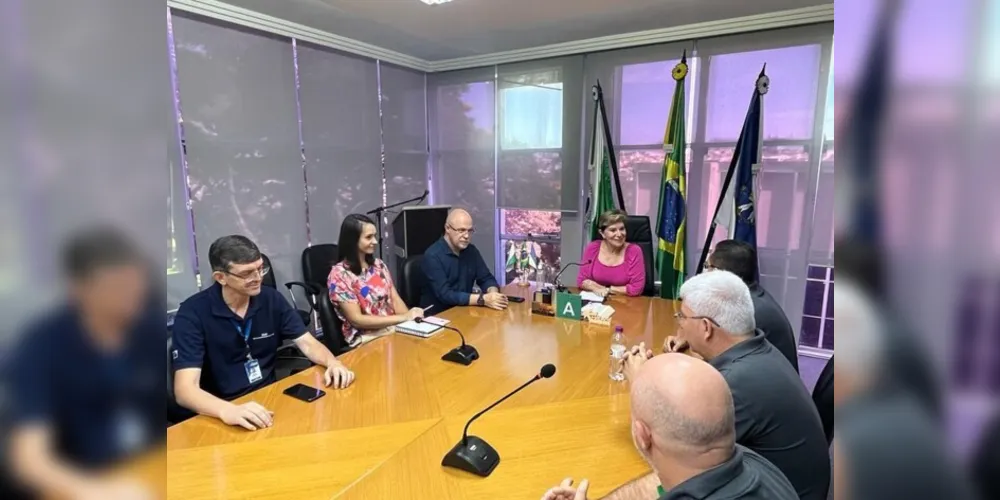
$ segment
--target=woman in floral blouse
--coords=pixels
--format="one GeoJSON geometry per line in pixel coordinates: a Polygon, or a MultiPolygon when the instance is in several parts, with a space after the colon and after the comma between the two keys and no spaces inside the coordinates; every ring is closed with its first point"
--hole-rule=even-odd
{"type": "Polygon", "coordinates": [[[328,278],[329,295],[343,324],[343,335],[348,344],[355,346],[386,332],[394,325],[423,316],[423,310],[419,308],[409,309],[397,292],[387,266],[374,256],[378,241],[375,224],[368,216],[352,213],[343,220],[338,244],[340,259],[332,268],[328,278]]]}

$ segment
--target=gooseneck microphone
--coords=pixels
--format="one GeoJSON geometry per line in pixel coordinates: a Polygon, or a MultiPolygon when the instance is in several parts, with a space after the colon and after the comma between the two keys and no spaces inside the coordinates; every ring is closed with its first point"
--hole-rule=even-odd
{"type": "MultiPolygon", "coordinates": [[[[468,366],[474,361],[479,358],[479,352],[472,346],[467,344],[463,334],[459,329],[446,325],[436,325],[442,328],[456,332],[460,337],[461,341],[461,345],[444,354],[441,359],[447,361],[453,362],[468,366]]],[[[419,323],[423,323],[423,318],[416,318],[415,321],[419,323]]]]}
{"type": "Polygon", "coordinates": [[[500,458],[495,449],[484,440],[476,436],[468,436],[468,429],[471,423],[487,412],[533,383],[543,378],[550,378],[556,373],[556,367],[552,364],[545,364],[534,377],[502,398],[476,414],[468,421],[463,430],[462,440],[458,443],[447,453],[442,462],[442,466],[457,468],[484,477],[488,476],[498,465],[500,458]]]}
{"type": "Polygon", "coordinates": [[[590,264],[592,260],[581,262],[575,262],[567,264],[561,269],[554,279],[553,282],[558,290],[562,291],[567,288],[560,283],[559,278],[566,270],[573,266],[581,267],[590,264]]]}

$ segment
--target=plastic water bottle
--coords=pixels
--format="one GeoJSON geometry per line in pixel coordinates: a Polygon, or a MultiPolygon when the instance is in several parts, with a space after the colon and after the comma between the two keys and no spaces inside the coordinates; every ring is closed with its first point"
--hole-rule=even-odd
{"type": "Polygon", "coordinates": [[[547,277],[544,266],[540,266],[536,272],[535,277],[536,284],[536,288],[539,289],[545,288],[546,280],[547,277]]]}
{"type": "Polygon", "coordinates": [[[625,338],[622,326],[617,325],[611,338],[609,379],[616,381],[621,381],[625,380],[622,361],[624,359],[626,351],[625,338]]]}

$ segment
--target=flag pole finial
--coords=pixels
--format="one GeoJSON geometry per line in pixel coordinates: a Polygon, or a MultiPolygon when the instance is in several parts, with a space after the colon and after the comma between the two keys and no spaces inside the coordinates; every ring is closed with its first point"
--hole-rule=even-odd
{"type": "Polygon", "coordinates": [[[765,76],[766,68],[766,61],[763,66],[759,76],[765,76]]]}
{"type": "Polygon", "coordinates": [[[596,101],[600,100],[602,93],[602,88],[599,79],[597,79],[595,84],[592,88],[592,98],[596,101]]]}
{"type": "Polygon", "coordinates": [[[684,49],[682,55],[681,63],[686,64],[686,49],[684,49]]]}

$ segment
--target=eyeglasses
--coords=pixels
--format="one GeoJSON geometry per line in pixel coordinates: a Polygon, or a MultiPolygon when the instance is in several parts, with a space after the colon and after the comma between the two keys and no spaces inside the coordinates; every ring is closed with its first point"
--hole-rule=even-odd
{"type": "Polygon", "coordinates": [[[714,325],[718,327],[720,326],[717,321],[710,317],[704,316],[686,316],[680,311],[674,313],[674,317],[678,320],[689,319],[697,319],[695,320],[705,319],[709,321],[714,325]]]}
{"type": "Polygon", "coordinates": [[[461,229],[456,228],[450,225],[447,225],[447,228],[461,235],[467,234],[471,235],[475,233],[475,228],[461,229]]]}
{"type": "Polygon", "coordinates": [[[270,267],[266,266],[261,266],[259,268],[242,273],[238,274],[232,273],[225,271],[225,273],[238,278],[242,280],[249,280],[255,277],[263,278],[265,276],[271,271],[270,267]]]}

